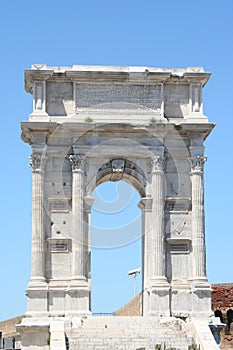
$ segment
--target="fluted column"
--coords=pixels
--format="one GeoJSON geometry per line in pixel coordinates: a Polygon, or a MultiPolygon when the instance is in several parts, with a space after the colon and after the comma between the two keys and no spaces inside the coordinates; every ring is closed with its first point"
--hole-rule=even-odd
{"type": "Polygon", "coordinates": [[[153,201],[152,197],[148,196],[149,197],[142,198],[138,204],[138,206],[141,210],[142,232],[142,293],[143,300],[142,305],[142,314],[147,316],[150,312],[149,298],[148,291],[151,287],[151,279],[153,275],[153,254],[154,254],[152,241],[153,243],[152,220],[152,201],[153,201]]]}
{"type": "Polygon", "coordinates": [[[153,201],[152,205],[153,223],[153,238],[154,242],[153,246],[154,256],[154,265],[153,278],[157,280],[165,279],[165,258],[164,235],[164,205],[165,201],[164,196],[164,169],[163,171],[164,163],[164,158],[160,156],[154,156],[151,163],[152,165],[152,181],[153,201]]]}
{"type": "Polygon", "coordinates": [[[204,164],[207,158],[202,156],[197,156],[193,157],[190,157],[191,169],[192,196],[192,237],[193,259],[193,280],[202,281],[206,281],[206,259],[205,238],[204,215],[204,195],[203,176],[203,172],[204,164]]]}
{"type": "Polygon", "coordinates": [[[84,198],[85,206],[85,227],[84,236],[85,234],[84,241],[84,253],[85,269],[85,273],[86,279],[87,277],[90,283],[91,273],[91,209],[94,203],[95,199],[94,197],[88,197],[88,196],[84,198]]]}
{"type": "Polygon", "coordinates": [[[45,282],[44,269],[44,210],[44,185],[43,180],[44,168],[46,159],[44,155],[38,154],[33,154],[30,158],[30,166],[32,170],[32,245],[31,268],[31,277],[29,285],[44,283],[45,282]]]}
{"type": "Polygon", "coordinates": [[[85,280],[84,252],[84,168],[83,170],[84,163],[83,158],[79,155],[70,155],[70,159],[72,167],[72,218],[73,222],[72,229],[72,250],[73,260],[72,264],[73,268],[73,273],[72,279],[78,281],[85,280]]]}

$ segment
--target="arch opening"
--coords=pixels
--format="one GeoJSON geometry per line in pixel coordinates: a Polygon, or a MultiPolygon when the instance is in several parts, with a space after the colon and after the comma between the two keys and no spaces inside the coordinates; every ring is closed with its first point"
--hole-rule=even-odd
{"type": "MultiPolygon", "coordinates": [[[[91,310],[93,314],[111,313],[119,309],[129,302],[133,298],[135,293],[134,278],[128,275],[128,271],[137,268],[142,267],[142,244],[141,211],[137,206],[140,199],[140,195],[131,184],[123,180],[117,182],[109,181],[102,182],[93,190],[92,195],[95,199],[91,212],[91,310]]],[[[142,291],[142,273],[136,277],[136,294],[142,291]]]]}

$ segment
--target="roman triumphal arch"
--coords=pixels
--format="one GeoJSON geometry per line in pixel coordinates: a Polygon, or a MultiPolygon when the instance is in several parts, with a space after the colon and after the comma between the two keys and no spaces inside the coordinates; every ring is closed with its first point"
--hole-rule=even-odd
{"type": "Polygon", "coordinates": [[[211,75],[198,66],[184,69],[165,69],[141,67],[76,66],[70,67],[51,67],[44,65],[34,65],[25,72],[25,90],[33,95],[33,111],[28,121],[22,123],[22,139],[32,147],[30,162],[32,173],[32,243],[31,276],[27,289],[28,306],[27,315],[31,317],[66,316],[90,316],[91,273],[90,268],[91,242],[90,218],[93,202],[92,191],[97,185],[106,181],[127,181],[138,190],[141,197],[139,205],[142,215],[143,277],[143,315],[178,316],[206,316],[210,314],[210,286],[206,278],[203,170],[206,159],[203,144],[213,127],[203,112],[202,89],[211,75]]]}

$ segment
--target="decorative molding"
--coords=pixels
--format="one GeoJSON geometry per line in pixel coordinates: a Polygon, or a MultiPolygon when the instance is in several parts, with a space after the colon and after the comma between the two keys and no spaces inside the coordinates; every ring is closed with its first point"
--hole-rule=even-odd
{"type": "Polygon", "coordinates": [[[84,196],[84,201],[86,205],[86,209],[88,210],[92,210],[91,209],[94,203],[95,199],[95,197],[86,196],[85,198],[84,196]]]}
{"type": "Polygon", "coordinates": [[[180,212],[184,213],[188,213],[192,208],[191,202],[191,198],[170,197],[169,197],[167,198],[166,199],[166,208],[169,212],[176,213],[180,213],[180,212]]]}
{"type": "Polygon", "coordinates": [[[32,69],[41,70],[42,68],[46,68],[47,70],[47,66],[44,64],[33,64],[32,67],[32,69]]]}
{"type": "Polygon", "coordinates": [[[51,213],[65,213],[69,212],[69,203],[71,199],[72,198],[48,198],[48,201],[50,208],[51,213]]]}
{"type": "Polygon", "coordinates": [[[204,163],[207,161],[207,157],[205,156],[196,156],[194,157],[190,157],[188,158],[190,162],[191,168],[191,173],[202,172],[203,172],[204,167],[204,163]]]}
{"type": "Polygon", "coordinates": [[[170,253],[175,254],[188,254],[190,251],[190,247],[191,239],[188,237],[180,237],[178,238],[167,238],[166,241],[168,244],[170,253]]]}
{"type": "Polygon", "coordinates": [[[29,166],[31,167],[32,171],[44,170],[47,158],[46,156],[39,154],[32,154],[29,158],[30,161],[29,166]]]}
{"type": "Polygon", "coordinates": [[[152,208],[153,198],[149,196],[147,197],[140,198],[142,199],[139,201],[138,206],[140,209],[145,209],[143,210],[150,212],[148,211],[152,211],[152,208]]]}
{"type": "Polygon", "coordinates": [[[72,171],[83,170],[84,172],[85,164],[83,155],[80,155],[74,154],[69,156],[69,159],[71,163],[72,171]]]}
{"type": "Polygon", "coordinates": [[[152,172],[163,171],[164,169],[165,162],[165,158],[161,156],[153,156],[151,159],[151,164],[152,172]]]}
{"type": "Polygon", "coordinates": [[[52,253],[67,253],[71,252],[71,250],[72,244],[71,239],[67,238],[49,238],[47,239],[48,245],[48,251],[52,253]]]}
{"type": "Polygon", "coordinates": [[[113,173],[116,172],[120,173],[124,172],[125,164],[125,159],[114,159],[111,161],[112,171],[113,173]]]}
{"type": "Polygon", "coordinates": [[[190,91],[191,109],[191,113],[202,113],[202,97],[201,99],[202,87],[200,83],[198,84],[190,84],[190,91]]]}

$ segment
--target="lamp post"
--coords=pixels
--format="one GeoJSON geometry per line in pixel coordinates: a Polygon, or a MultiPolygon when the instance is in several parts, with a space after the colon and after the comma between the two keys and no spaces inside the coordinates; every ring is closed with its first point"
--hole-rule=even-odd
{"type": "Polygon", "coordinates": [[[136,295],[136,278],[139,273],[140,275],[141,269],[142,268],[136,268],[138,269],[129,270],[128,273],[129,276],[134,276],[134,298],[136,295]]]}

